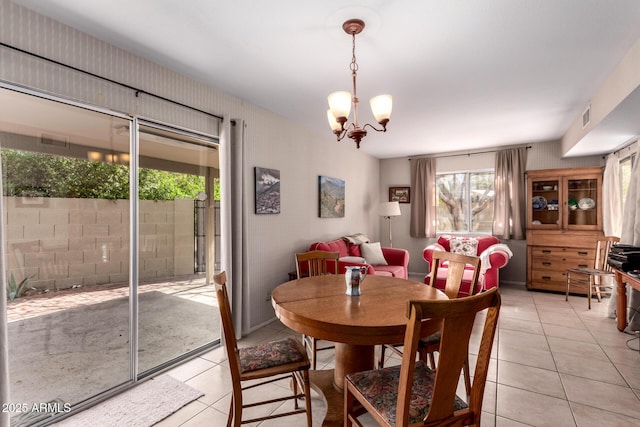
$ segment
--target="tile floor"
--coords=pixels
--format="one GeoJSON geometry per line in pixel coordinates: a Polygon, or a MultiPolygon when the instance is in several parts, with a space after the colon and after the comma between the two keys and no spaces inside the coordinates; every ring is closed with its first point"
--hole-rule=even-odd
{"type": "MultiPolygon", "coordinates": [[[[569,302],[565,302],[564,295],[526,291],[522,286],[501,285],[503,300],[498,334],[484,400],[483,426],[581,426],[640,426],[640,354],[638,350],[638,340],[634,336],[617,332],[614,320],[606,317],[608,298],[601,303],[595,302],[589,312],[585,297],[570,297],[569,302]]],[[[172,370],[168,373],[205,393],[203,397],[193,402],[157,425],[161,427],[178,426],[217,426],[226,424],[231,386],[224,350],[219,348],[172,370]]],[[[293,333],[276,321],[243,338],[241,346],[289,335],[293,333]]],[[[304,414],[264,422],[259,426],[305,426],[304,414]]],[[[325,408],[320,398],[316,395],[312,400],[314,424],[320,426],[325,408]]],[[[332,352],[321,352],[322,367],[332,367],[332,352]]],[[[271,385],[273,393],[287,389],[287,383],[271,385]]],[[[389,363],[396,363],[400,360],[391,355],[389,363]]],[[[264,411],[278,411],[276,405],[264,411]]],[[[366,425],[374,425],[368,419],[366,425]]]]}

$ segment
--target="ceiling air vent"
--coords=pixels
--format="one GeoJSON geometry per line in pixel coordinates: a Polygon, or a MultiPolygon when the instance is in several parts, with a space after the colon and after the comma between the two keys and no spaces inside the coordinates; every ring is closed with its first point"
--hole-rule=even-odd
{"type": "Polygon", "coordinates": [[[68,148],[68,138],[64,136],[47,134],[42,134],[40,143],[43,145],[52,146],[60,148],[68,148]]]}
{"type": "Polygon", "coordinates": [[[591,106],[589,105],[582,115],[582,127],[585,128],[590,122],[590,110],[591,106]]]}

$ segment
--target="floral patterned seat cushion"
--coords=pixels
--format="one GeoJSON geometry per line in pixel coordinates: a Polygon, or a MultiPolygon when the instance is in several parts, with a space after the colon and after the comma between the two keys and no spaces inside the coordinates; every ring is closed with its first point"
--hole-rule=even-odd
{"type": "MultiPolygon", "coordinates": [[[[385,418],[390,425],[396,425],[396,410],[400,370],[400,365],[391,367],[370,371],[358,372],[347,376],[363,395],[374,407],[381,416],[385,418]]],[[[430,408],[432,397],[435,374],[423,361],[417,361],[415,367],[414,380],[411,392],[411,400],[409,410],[409,423],[417,423],[423,420],[430,408]]],[[[453,411],[469,407],[465,402],[456,396],[453,411]]]]}
{"type": "Polygon", "coordinates": [[[286,338],[257,345],[250,347],[239,349],[239,356],[241,372],[244,373],[276,366],[303,361],[307,359],[307,355],[301,343],[293,338],[286,338]]]}

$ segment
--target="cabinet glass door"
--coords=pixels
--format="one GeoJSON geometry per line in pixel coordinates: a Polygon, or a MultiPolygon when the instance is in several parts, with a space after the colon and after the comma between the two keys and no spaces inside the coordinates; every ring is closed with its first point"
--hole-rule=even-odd
{"type": "Polygon", "coordinates": [[[599,203],[598,196],[597,179],[594,178],[590,179],[567,179],[567,205],[568,209],[567,222],[567,226],[598,226],[598,221],[597,208],[599,203]]]}
{"type": "Polygon", "coordinates": [[[559,188],[560,182],[556,179],[546,179],[548,180],[532,181],[531,220],[532,227],[547,225],[560,226],[559,203],[559,188]]]}

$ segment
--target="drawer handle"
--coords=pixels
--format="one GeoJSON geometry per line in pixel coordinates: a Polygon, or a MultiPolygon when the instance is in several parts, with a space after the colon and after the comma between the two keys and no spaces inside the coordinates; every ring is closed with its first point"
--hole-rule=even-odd
{"type": "Polygon", "coordinates": [[[551,277],[549,276],[542,276],[542,279],[545,280],[551,280],[551,277]]]}
{"type": "Polygon", "coordinates": [[[581,268],[588,268],[588,265],[586,264],[579,264],[578,267],[581,268]]]}
{"type": "Polygon", "coordinates": [[[582,251],[578,251],[578,255],[584,256],[588,255],[588,252],[582,251]]]}
{"type": "Polygon", "coordinates": [[[551,250],[542,250],[542,253],[549,254],[551,253],[551,250]]]}
{"type": "Polygon", "coordinates": [[[553,264],[550,262],[543,262],[542,265],[545,266],[550,266],[553,264]]]}

